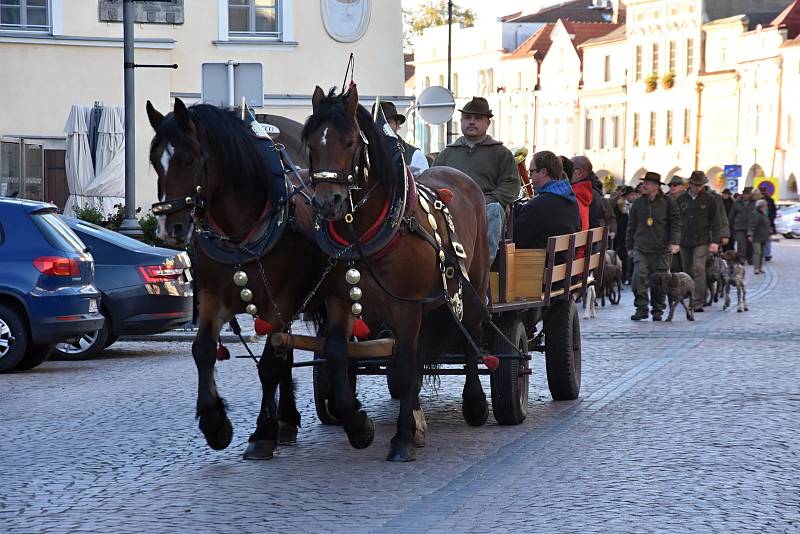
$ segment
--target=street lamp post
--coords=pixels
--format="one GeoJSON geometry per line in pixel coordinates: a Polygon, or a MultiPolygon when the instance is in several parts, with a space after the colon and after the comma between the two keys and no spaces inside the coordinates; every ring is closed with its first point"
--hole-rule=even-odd
{"type": "Polygon", "coordinates": [[[120,232],[135,238],[142,237],[143,233],[135,213],[135,107],[134,66],[134,20],[135,16],[133,0],[124,0],[123,5],[124,74],[125,138],[125,217],[120,226],[120,232]]]}
{"type": "MultiPolygon", "coordinates": [[[[453,0],[448,0],[448,36],[447,69],[447,89],[452,92],[452,33],[453,11],[453,0]]],[[[445,146],[450,143],[452,135],[452,119],[447,121],[446,132],[445,146]]]]}

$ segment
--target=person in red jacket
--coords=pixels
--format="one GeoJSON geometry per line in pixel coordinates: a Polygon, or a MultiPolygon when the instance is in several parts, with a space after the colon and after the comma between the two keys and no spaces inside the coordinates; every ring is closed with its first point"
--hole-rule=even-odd
{"type": "Polygon", "coordinates": [[[573,170],[571,177],[571,184],[577,198],[581,220],[582,230],[604,226],[610,226],[613,215],[610,204],[605,203],[602,193],[602,184],[595,174],[590,159],[584,156],[576,156],[572,159],[573,170]]]}

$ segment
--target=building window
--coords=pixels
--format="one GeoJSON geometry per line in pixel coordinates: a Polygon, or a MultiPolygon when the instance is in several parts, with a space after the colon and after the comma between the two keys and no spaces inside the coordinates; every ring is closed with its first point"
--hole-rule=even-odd
{"type": "Polygon", "coordinates": [[[788,116],[787,114],[787,144],[791,145],[791,143],[792,145],[794,140],[793,131],[793,117],[790,113],[788,116]]]}
{"type": "Polygon", "coordinates": [[[693,71],[694,65],[694,43],[693,39],[687,39],[686,62],[686,74],[691,75],[693,71]]]}
{"type": "Polygon", "coordinates": [[[0,30],[24,31],[39,32],[50,32],[50,19],[49,4],[48,0],[0,0],[0,30]]]}
{"type": "Polygon", "coordinates": [[[668,58],[669,63],[668,67],[668,71],[674,73],[676,70],[676,41],[669,41],[668,58]]]}
{"type": "Polygon", "coordinates": [[[610,55],[606,55],[604,59],[604,82],[609,82],[611,79],[611,57],[610,55]]]}
{"type": "Polygon", "coordinates": [[[544,147],[548,147],[549,131],[549,122],[548,118],[543,120],[542,131],[542,136],[541,143],[544,147]]]}
{"type": "Polygon", "coordinates": [[[34,200],[43,200],[44,179],[44,151],[42,145],[36,142],[20,139],[10,138],[0,142],[0,197],[12,196],[34,200]]]}
{"type": "Polygon", "coordinates": [[[517,90],[522,90],[523,88],[523,77],[521,72],[518,72],[517,75],[517,90]]]}
{"type": "Polygon", "coordinates": [[[659,72],[659,47],[658,43],[653,43],[652,48],[652,72],[658,74],[659,72]]]}
{"type": "Polygon", "coordinates": [[[281,37],[280,18],[280,0],[228,0],[228,15],[229,35],[233,37],[238,36],[252,36],[277,38],[281,37]]]}
{"type": "Polygon", "coordinates": [[[458,73],[453,73],[452,87],[453,95],[457,97],[459,94],[459,78],[458,73]]]}
{"type": "Polygon", "coordinates": [[[691,124],[690,109],[686,108],[684,111],[684,115],[683,140],[684,144],[688,144],[690,141],[690,128],[691,124]]]}
{"type": "Polygon", "coordinates": [[[633,134],[632,136],[633,146],[639,146],[640,140],[640,114],[637,112],[633,114],[633,134]]]}
{"type": "Polygon", "coordinates": [[[635,49],[635,81],[642,81],[642,45],[637,45],[635,49]]]}
{"type": "Polygon", "coordinates": [[[601,150],[606,148],[606,118],[601,116],[599,124],[599,142],[601,150]]]}
{"type": "Polygon", "coordinates": [[[616,115],[612,117],[612,126],[613,132],[612,136],[613,144],[613,148],[619,148],[619,117],[620,116],[616,115]]]}
{"type": "Polygon", "coordinates": [[[651,112],[650,115],[649,146],[654,146],[656,141],[656,126],[657,128],[656,112],[651,112]]]}
{"type": "Polygon", "coordinates": [[[592,119],[587,117],[585,121],[585,149],[589,151],[592,147],[592,133],[593,123],[592,119]]]}
{"type": "Polygon", "coordinates": [[[666,144],[670,146],[673,142],[673,110],[667,110],[666,125],[666,144]]]}

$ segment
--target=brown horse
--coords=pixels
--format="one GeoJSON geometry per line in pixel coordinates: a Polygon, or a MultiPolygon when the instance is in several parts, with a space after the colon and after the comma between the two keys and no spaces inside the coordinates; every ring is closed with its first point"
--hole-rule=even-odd
{"type": "MultiPolygon", "coordinates": [[[[415,431],[422,426],[418,400],[424,361],[430,361],[457,332],[444,298],[460,294],[459,259],[453,252],[456,234],[463,246],[463,265],[474,289],[471,300],[463,301],[463,324],[475,340],[479,337],[481,322],[480,307],[486,299],[489,270],[485,202],[480,188],[462,172],[446,167],[432,168],[419,177],[418,183],[432,191],[447,189],[440,200],[428,194],[426,202],[413,192],[418,185],[393,163],[398,143],[388,140],[365,109],[359,105],[355,85],[339,97],[317,87],[312,97],[313,111],[302,132],[310,151],[310,177],[314,184],[315,234],[323,251],[339,260],[336,270],[327,279],[325,308],[327,313],[325,354],[340,418],[353,446],[366,446],[371,439],[372,422],[359,408],[347,379],[346,341],[360,315],[373,332],[388,327],[396,341],[393,369],[400,405],[397,427],[387,459],[395,462],[416,459],[415,431]],[[444,203],[452,216],[455,233],[448,231],[448,222],[441,208],[444,203]]],[[[477,346],[462,339],[468,372],[463,393],[462,411],[469,425],[483,425],[488,417],[488,406],[479,379],[477,346]]]]}
{"type": "MultiPolygon", "coordinates": [[[[280,164],[272,144],[256,138],[248,126],[233,113],[208,105],[196,105],[188,109],[176,98],[173,112],[165,117],[148,102],[147,113],[155,134],[151,145],[150,160],[158,175],[158,193],[160,202],[152,207],[159,220],[159,237],[170,245],[193,245],[196,252],[194,271],[199,291],[199,324],[192,351],[198,371],[197,413],[200,428],[212,449],[221,450],[230,444],[233,430],[215,383],[214,372],[221,327],[237,314],[247,311],[258,316],[276,331],[285,331],[319,274],[324,259],[312,242],[291,229],[296,223],[308,228],[311,220],[299,221],[311,210],[296,210],[280,164]]],[[[291,374],[292,353],[277,354],[268,342],[257,367],[264,395],[257,425],[244,455],[245,459],[270,459],[278,442],[289,443],[295,441],[300,419],[295,403],[291,374]],[[280,386],[280,402],[276,410],[275,393],[280,386]]]]}

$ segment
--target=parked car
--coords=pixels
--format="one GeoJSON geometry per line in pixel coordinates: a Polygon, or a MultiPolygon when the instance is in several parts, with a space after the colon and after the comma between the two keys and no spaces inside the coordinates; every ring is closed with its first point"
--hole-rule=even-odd
{"type": "Polygon", "coordinates": [[[74,360],[91,358],[116,341],[120,335],[153,334],[173,329],[192,320],[193,306],[192,278],[189,257],[186,252],[151,246],[121,234],[75,218],[63,217],[66,223],[90,249],[95,261],[95,283],[101,294],[99,310],[107,318],[101,329],[68,339],[56,346],[54,358],[74,360]]]}
{"type": "Polygon", "coordinates": [[[52,204],[0,197],[0,372],[31,369],[47,360],[57,342],[67,337],[79,336],[103,328],[104,319],[99,309],[100,294],[94,284],[94,262],[85,245],[63,221],[52,204]]]}
{"type": "Polygon", "coordinates": [[[782,206],[776,213],[775,226],[776,232],[787,238],[800,238],[800,205],[790,205],[786,206],[782,206]]]}

